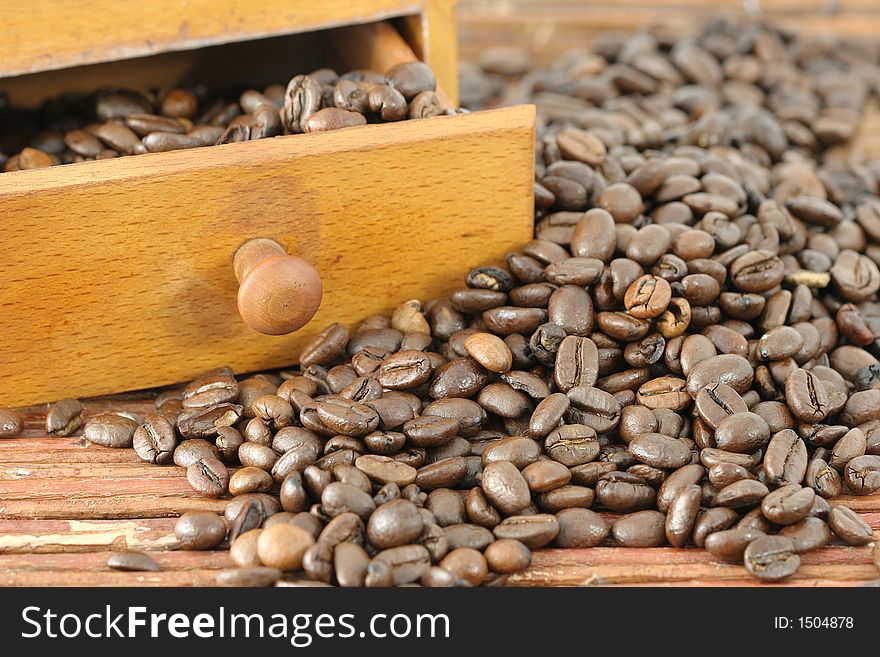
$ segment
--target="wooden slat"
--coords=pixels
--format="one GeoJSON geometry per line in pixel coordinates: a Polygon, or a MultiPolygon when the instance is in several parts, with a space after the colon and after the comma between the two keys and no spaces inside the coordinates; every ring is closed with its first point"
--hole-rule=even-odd
{"type": "Polygon", "coordinates": [[[66,552],[88,552],[107,549],[120,550],[159,550],[177,545],[172,529],[176,520],[172,518],[148,518],[100,520],[39,520],[17,518],[13,519],[0,519],[0,554],[20,554],[66,552]]]}
{"type": "Polygon", "coordinates": [[[0,0],[0,77],[134,57],[283,34],[312,31],[323,28],[420,13],[422,4],[417,0],[362,0],[354,4],[348,0],[198,0],[151,0],[148,5],[107,0],[36,0],[23,4],[14,0],[0,0]]]}

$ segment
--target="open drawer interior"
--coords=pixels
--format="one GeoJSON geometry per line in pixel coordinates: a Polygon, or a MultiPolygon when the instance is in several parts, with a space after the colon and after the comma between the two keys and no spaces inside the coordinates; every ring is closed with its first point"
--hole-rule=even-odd
{"type": "MultiPolygon", "coordinates": [[[[29,145],[42,130],[58,117],[63,121],[68,106],[80,111],[85,95],[103,89],[126,89],[150,92],[175,88],[191,89],[197,92],[200,104],[237,101],[242,91],[250,89],[263,90],[270,85],[286,86],[292,77],[322,68],[331,68],[340,73],[358,69],[367,69],[383,74],[396,64],[418,60],[417,55],[391,21],[369,23],[167,53],[128,60],[83,66],[0,79],[0,151],[10,155],[29,145]]],[[[453,102],[438,79],[438,93],[444,106],[451,107],[453,102]]],[[[87,121],[89,109],[83,112],[87,121]]]]}

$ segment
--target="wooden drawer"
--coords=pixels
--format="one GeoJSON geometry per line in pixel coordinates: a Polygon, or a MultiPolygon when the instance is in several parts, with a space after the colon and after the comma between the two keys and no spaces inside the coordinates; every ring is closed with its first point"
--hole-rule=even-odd
{"type": "MultiPolygon", "coordinates": [[[[353,323],[412,298],[427,300],[461,286],[464,273],[473,266],[502,257],[532,235],[534,108],[517,108],[355,128],[0,174],[0,249],[0,404],[13,406],[163,385],[185,380],[209,368],[227,364],[239,373],[295,364],[299,349],[330,322],[353,323]],[[236,248],[252,237],[270,237],[315,266],[324,282],[323,304],[314,319],[299,332],[278,338],[255,333],[243,323],[236,307],[237,282],[231,263],[236,248]]],[[[78,68],[0,80],[0,90],[37,102],[73,83],[92,88],[108,83],[123,65],[129,73],[117,82],[169,85],[229,62],[222,75],[247,74],[240,61],[260,61],[262,73],[281,63],[283,81],[307,68],[279,55],[295,53],[308,64],[382,70],[417,57],[404,34],[414,23],[379,22],[78,68]]],[[[101,41],[89,56],[100,59],[143,50],[101,41]]],[[[82,62],[83,52],[60,49],[46,68],[82,62]]],[[[386,13],[409,12],[416,5],[375,1],[386,13]]],[[[200,45],[206,38],[192,30],[172,47],[200,45]]],[[[270,33],[279,26],[249,26],[241,38],[270,33]]],[[[46,2],[40,4],[81,6],[88,3],[46,2]]],[[[158,4],[200,6],[201,2],[158,4]]],[[[327,2],[325,9],[346,4],[327,2]]]]}

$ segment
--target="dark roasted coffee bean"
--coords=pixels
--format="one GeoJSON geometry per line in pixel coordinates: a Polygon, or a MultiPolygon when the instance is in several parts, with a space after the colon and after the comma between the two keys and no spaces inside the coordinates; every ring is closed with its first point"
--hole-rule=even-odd
{"type": "Polygon", "coordinates": [[[666,518],[665,529],[667,541],[675,547],[683,547],[689,539],[694,528],[700,506],[702,492],[699,486],[692,484],[680,489],[670,504],[666,518]]]}
{"type": "Polygon", "coordinates": [[[762,581],[778,581],[794,574],[800,566],[800,559],[795,549],[794,543],[790,538],[783,536],[763,536],[756,539],[746,547],[743,558],[745,567],[751,575],[762,581]]]}
{"type": "MultiPolygon", "coordinates": [[[[67,436],[72,434],[82,425],[84,408],[80,400],[68,398],[60,401],[53,405],[47,414],[46,419],[46,429],[47,433],[62,436],[67,436]]],[[[3,436],[3,417],[4,411],[0,408],[0,436],[3,436]]]]}
{"type": "Polygon", "coordinates": [[[536,549],[549,543],[559,534],[559,525],[556,516],[548,514],[535,514],[531,515],[515,515],[507,518],[492,529],[496,539],[516,539],[531,549],[536,549]]]}
{"type": "Polygon", "coordinates": [[[111,413],[103,413],[89,419],[85,424],[83,436],[89,442],[106,447],[132,447],[135,430],[139,427],[138,423],[128,417],[111,413]]]}
{"type": "Polygon", "coordinates": [[[650,508],[655,503],[656,493],[641,477],[623,472],[612,472],[601,476],[596,484],[596,496],[599,503],[610,510],[622,513],[627,513],[650,508]]]}
{"type": "Polygon", "coordinates": [[[666,517],[660,512],[649,510],[644,510],[620,517],[612,524],[611,535],[616,543],[624,547],[656,547],[664,545],[666,541],[665,532],[665,523],[666,517]]]}
{"type": "Polygon", "coordinates": [[[764,458],[763,469],[768,482],[773,485],[792,484],[798,484],[803,481],[807,470],[808,458],[806,444],[792,430],[786,429],[775,434],[770,441],[764,458]]]}
{"type": "Polygon", "coordinates": [[[857,546],[863,546],[869,544],[873,539],[873,533],[870,527],[862,517],[850,508],[842,505],[833,507],[828,516],[827,522],[834,534],[848,545],[857,546]]]}
{"type": "Polygon", "coordinates": [[[171,462],[177,443],[177,439],[173,425],[161,415],[154,415],[147,418],[146,422],[138,427],[134,432],[132,441],[134,449],[141,459],[150,463],[164,464],[171,462]]]}
{"type": "Polygon", "coordinates": [[[869,495],[880,490],[880,456],[862,455],[851,459],[844,468],[844,480],[849,490],[856,495],[869,495]]]}
{"type": "Polygon", "coordinates": [[[829,542],[832,536],[831,531],[826,522],[820,518],[812,517],[808,517],[803,520],[795,524],[784,527],[779,534],[792,540],[794,544],[794,551],[800,555],[823,546],[829,542]]]}
{"type": "Polygon", "coordinates": [[[211,549],[219,545],[226,537],[227,529],[226,524],[221,517],[211,512],[189,512],[182,515],[174,525],[174,532],[180,548],[190,550],[204,550],[211,549]]]}
{"type": "Polygon", "coordinates": [[[119,552],[111,555],[107,561],[107,567],[113,570],[124,571],[148,571],[157,572],[161,570],[159,564],[150,556],[142,552],[119,552]]]}
{"type": "Polygon", "coordinates": [[[713,556],[720,561],[730,563],[739,563],[743,560],[745,551],[752,542],[765,535],[765,532],[756,529],[736,527],[737,528],[714,532],[705,537],[705,549],[713,556]]]}
{"type": "Polygon", "coordinates": [[[200,494],[206,497],[220,497],[228,491],[229,475],[225,466],[217,459],[213,457],[203,457],[191,464],[187,469],[187,479],[191,487],[200,494]]]}

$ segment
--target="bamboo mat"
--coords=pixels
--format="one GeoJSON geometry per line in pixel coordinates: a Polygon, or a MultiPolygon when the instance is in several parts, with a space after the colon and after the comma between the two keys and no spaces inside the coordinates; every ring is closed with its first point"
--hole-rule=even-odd
{"type": "MultiPolygon", "coordinates": [[[[141,462],[132,449],[113,449],[90,445],[78,435],[67,437],[49,437],[44,430],[44,407],[27,411],[25,432],[19,438],[0,440],[0,586],[187,586],[210,585],[216,572],[231,565],[224,545],[212,552],[175,551],[174,518],[185,511],[208,510],[221,514],[226,502],[199,497],[188,486],[183,469],[175,466],[154,466],[141,462]],[[122,550],[147,550],[163,568],[158,573],[126,573],[111,571],[105,566],[110,553],[122,550]]],[[[741,566],[717,564],[709,554],[696,548],[665,548],[643,549],[606,547],[580,550],[537,550],[531,568],[510,578],[507,584],[522,586],[577,585],[747,586],[755,584],[741,566]]],[[[784,585],[856,585],[880,578],[871,561],[870,547],[854,548],[836,544],[803,556],[800,571],[784,585]]],[[[144,416],[154,408],[147,396],[129,396],[86,401],[87,417],[108,410],[122,410],[144,416]]],[[[863,514],[880,540],[880,496],[839,498],[863,514]]]]}

